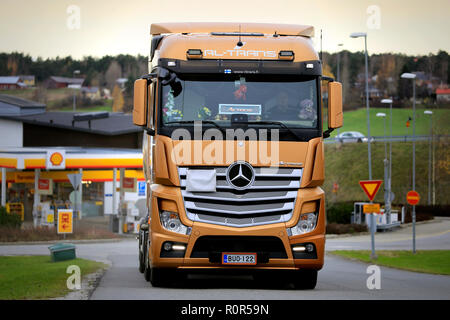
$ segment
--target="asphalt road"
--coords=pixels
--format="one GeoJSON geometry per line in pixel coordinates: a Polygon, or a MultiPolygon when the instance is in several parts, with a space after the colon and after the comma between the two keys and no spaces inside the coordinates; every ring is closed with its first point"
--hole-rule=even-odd
{"type": "MultiPolygon", "coordinates": [[[[171,288],[153,288],[150,283],[146,282],[137,268],[137,239],[125,239],[120,242],[77,244],[77,256],[102,261],[108,261],[113,263],[101,280],[91,299],[183,299],[190,300],[203,299],[248,300],[281,299],[437,299],[450,299],[450,276],[431,275],[398,270],[381,267],[381,290],[369,290],[365,284],[369,276],[366,272],[369,264],[338,258],[328,253],[325,258],[325,266],[319,273],[318,283],[315,290],[299,291],[292,288],[289,284],[278,281],[274,283],[264,283],[253,281],[252,276],[224,275],[190,275],[186,281],[175,283],[171,288]]],[[[445,219],[430,223],[417,225],[417,249],[450,249],[450,220],[445,219]]],[[[377,249],[411,249],[410,226],[395,232],[377,233],[376,238],[377,249]]],[[[370,235],[363,236],[328,239],[326,245],[327,251],[342,249],[370,249],[370,235]]],[[[35,254],[49,254],[48,245],[1,245],[0,255],[35,254]]]]}

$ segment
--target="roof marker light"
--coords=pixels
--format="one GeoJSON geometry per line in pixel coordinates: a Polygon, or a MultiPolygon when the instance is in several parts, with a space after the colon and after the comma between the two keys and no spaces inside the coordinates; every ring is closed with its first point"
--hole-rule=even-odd
{"type": "Polygon", "coordinates": [[[313,69],[314,67],[315,66],[311,63],[307,63],[309,64],[306,64],[306,68],[309,69],[313,69]]]}
{"type": "Polygon", "coordinates": [[[189,49],[187,52],[187,58],[190,59],[201,59],[203,54],[201,49],[189,49]]]}
{"type": "Polygon", "coordinates": [[[292,51],[280,51],[279,54],[279,59],[286,60],[293,60],[294,58],[294,52],[292,51]]]}

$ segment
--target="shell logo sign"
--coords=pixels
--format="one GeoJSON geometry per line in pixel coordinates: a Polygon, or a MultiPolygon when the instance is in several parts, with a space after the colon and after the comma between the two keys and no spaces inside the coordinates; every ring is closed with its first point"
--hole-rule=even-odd
{"type": "Polygon", "coordinates": [[[46,164],[46,168],[49,169],[65,169],[65,150],[49,150],[47,151],[46,164]]]}
{"type": "Polygon", "coordinates": [[[50,157],[50,161],[54,166],[58,166],[62,163],[63,159],[63,156],[58,152],[54,152],[50,157]]]}

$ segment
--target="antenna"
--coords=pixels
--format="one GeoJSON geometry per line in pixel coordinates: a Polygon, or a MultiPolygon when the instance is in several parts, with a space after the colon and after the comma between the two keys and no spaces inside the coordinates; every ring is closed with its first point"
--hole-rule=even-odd
{"type": "Polygon", "coordinates": [[[243,47],[243,43],[241,41],[241,24],[239,24],[239,40],[237,44],[237,46],[241,47],[242,45],[243,47]]]}

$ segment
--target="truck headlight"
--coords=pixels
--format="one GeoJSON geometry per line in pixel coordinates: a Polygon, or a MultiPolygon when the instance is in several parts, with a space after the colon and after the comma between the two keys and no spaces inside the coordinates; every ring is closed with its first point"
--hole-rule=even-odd
{"type": "Polygon", "coordinates": [[[179,218],[178,213],[167,211],[161,211],[160,214],[160,220],[161,224],[166,230],[186,235],[190,233],[190,228],[182,224],[180,219],[179,218]]]}
{"type": "Polygon", "coordinates": [[[298,223],[294,227],[290,228],[289,229],[290,232],[292,236],[304,234],[310,232],[314,230],[317,224],[317,213],[304,213],[306,214],[301,214],[298,223]]]}

